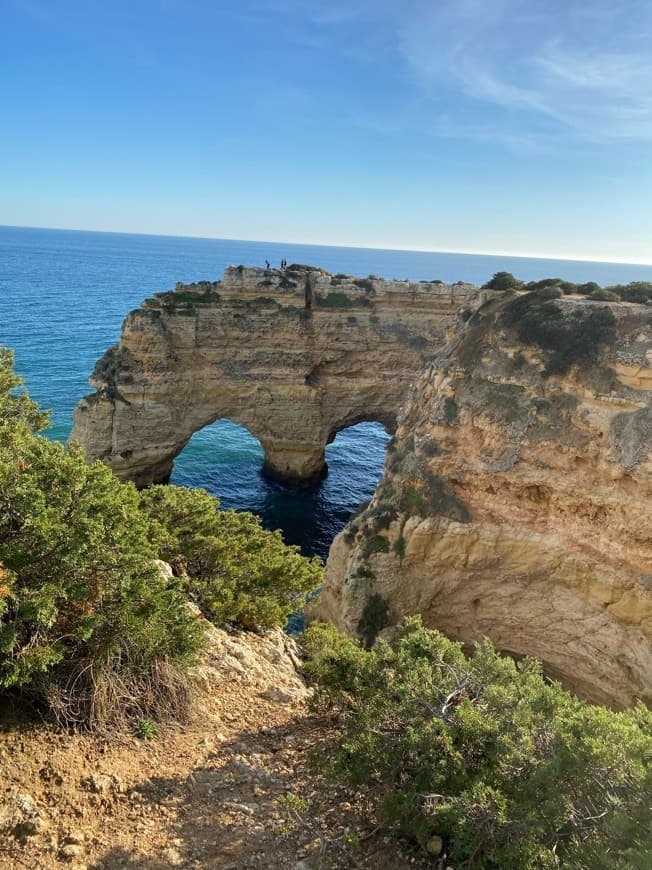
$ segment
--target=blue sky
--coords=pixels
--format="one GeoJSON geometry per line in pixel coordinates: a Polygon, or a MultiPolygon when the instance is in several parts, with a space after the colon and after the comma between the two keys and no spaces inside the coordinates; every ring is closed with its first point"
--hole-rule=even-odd
{"type": "Polygon", "coordinates": [[[0,224],[59,227],[433,250],[476,251],[652,263],[652,4],[647,0],[326,0],[213,0],[0,0],[0,224]]]}

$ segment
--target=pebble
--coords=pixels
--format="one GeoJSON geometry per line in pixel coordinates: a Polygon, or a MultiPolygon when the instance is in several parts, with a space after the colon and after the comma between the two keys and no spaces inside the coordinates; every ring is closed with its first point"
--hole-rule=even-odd
{"type": "Polygon", "coordinates": [[[82,854],[82,848],[80,845],[72,844],[67,844],[62,847],[59,852],[59,856],[64,860],[71,861],[78,857],[82,854]]]}

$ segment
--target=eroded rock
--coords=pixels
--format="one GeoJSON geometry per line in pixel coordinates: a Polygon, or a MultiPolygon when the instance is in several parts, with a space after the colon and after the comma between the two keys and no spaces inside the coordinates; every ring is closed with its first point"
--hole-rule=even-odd
{"type": "Polygon", "coordinates": [[[158,294],[126,317],[120,342],[97,363],[90,381],[97,391],[77,404],[71,440],[82,444],[89,459],[103,458],[121,479],[134,480],[139,486],[168,480],[174,459],[195,431],[222,417],[243,425],[260,440],[265,452],[265,471],[275,478],[308,483],[320,477],[325,467],[325,447],[341,429],[364,420],[378,421],[393,431],[397,414],[417,371],[443,341],[459,307],[474,297],[477,289],[468,284],[418,283],[331,275],[322,270],[299,267],[283,271],[229,267],[222,282],[178,285],[174,292],[158,294]]]}
{"type": "Polygon", "coordinates": [[[421,613],[425,623],[469,644],[489,635],[499,649],[518,656],[531,655],[541,659],[548,672],[585,697],[618,707],[629,706],[639,699],[652,704],[652,493],[652,311],[645,305],[595,303],[572,298],[540,301],[534,310],[510,296],[490,300],[468,321],[417,380],[387,454],[384,476],[370,505],[334,540],[317,615],[335,622],[343,630],[371,638],[408,614],[421,613]]]}

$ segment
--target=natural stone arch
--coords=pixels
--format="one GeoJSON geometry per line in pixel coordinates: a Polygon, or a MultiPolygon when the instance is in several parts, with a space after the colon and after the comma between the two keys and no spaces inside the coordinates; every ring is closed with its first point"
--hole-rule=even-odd
{"type": "Polygon", "coordinates": [[[443,344],[460,306],[477,297],[476,287],[459,284],[393,282],[337,276],[307,267],[290,267],[286,272],[230,267],[221,282],[178,286],[174,292],[156,295],[126,317],[120,342],[99,359],[91,379],[97,393],[81,400],[76,409],[71,439],[83,445],[89,459],[102,458],[122,478],[144,485],[169,479],[174,460],[194,433],[223,416],[247,428],[264,446],[266,474],[290,482],[309,483],[324,473],[325,447],[338,431],[363,420],[376,420],[392,430],[411,383],[424,364],[443,344]]]}

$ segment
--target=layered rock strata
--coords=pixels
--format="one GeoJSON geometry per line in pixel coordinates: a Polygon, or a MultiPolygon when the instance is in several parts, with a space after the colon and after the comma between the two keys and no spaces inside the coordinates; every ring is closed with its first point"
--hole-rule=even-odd
{"type": "Polygon", "coordinates": [[[493,297],[460,326],[451,340],[419,376],[389,448],[383,478],[370,505],[335,540],[328,563],[327,580],[317,607],[319,616],[369,640],[406,614],[422,614],[425,624],[469,644],[488,635],[500,649],[519,657],[527,654],[541,659],[547,672],[587,699],[624,708],[639,699],[652,704],[652,309],[643,305],[598,303],[572,298],[552,299],[543,294],[493,297]]]}
{"type": "Polygon", "coordinates": [[[75,411],[71,440],[82,444],[89,459],[102,458],[120,478],[142,485],[168,480],[175,459],[194,432],[222,417],[243,425],[260,440],[265,452],[265,468],[271,476],[295,482],[311,482],[325,470],[325,446],[345,427],[366,420],[379,421],[392,431],[409,387],[424,363],[442,343],[459,307],[477,294],[471,284],[415,283],[336,275],[310,267],[292,266],[283,271],[228,267],[221,282],[178,285],[173,292],[157,294],[125,318],[120,341],[98,361],[90,381],[97,392],[81,400],[75,411]]]}

